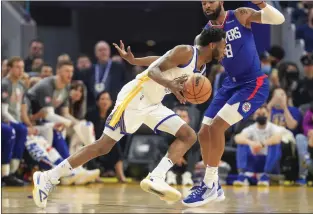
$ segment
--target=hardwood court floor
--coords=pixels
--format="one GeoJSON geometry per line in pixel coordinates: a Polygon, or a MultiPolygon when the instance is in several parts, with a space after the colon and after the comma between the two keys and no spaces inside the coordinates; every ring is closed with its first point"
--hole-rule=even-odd
{"type": "MultiPolygon", "coordinates": [[[[66,187],[58,186],[56,190],[50,195],[47,207],[45,211],[36,207],[30,197],[32,189],[32,187],[17,188],[7,187],[2,188],[2,212],[5,213],[154,213],[205,213],[238,212],[240,213],[247,212],[261,213],[266,212],[295,213],[299,212],[306,213],[313,213],[313,188],[297,187],[273,187],[267,188],[249,187],[245,188],[231,187],[223,187],[227,198],[224,202],[219,202],[212,203],[200,208],[188,208],[183,206],[180,201],[174,204],[168,204],[157,197],[144,192],[140,189],[139,184],[92,184],[92,185],[77,187],[66,187]]],[[[185,188],[177,187],[185,196],[190,188],[185,188]]]]}

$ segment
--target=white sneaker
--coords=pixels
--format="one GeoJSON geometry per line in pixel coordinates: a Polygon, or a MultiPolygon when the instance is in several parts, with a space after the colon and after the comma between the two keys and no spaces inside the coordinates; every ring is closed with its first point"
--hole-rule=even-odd
{"type": "Polygon", "coordinates": [[[153,176],[152,177],[150,173],[149,174],[146,178],[141,181],[140,185],[142,189],[146,192],[148,192],[158,196],[162,199],[160,200],[171,201],[177,201],[181,198],[181,194],[179,191],[172,187],[167,184],[164,180],[164,178],[153,176]]]}
{"type": "Polygon", "coordinates": [[[65,177],[63,177],[60,179],[61,183],[61,185],[66,185],[66,186],[74,184],[77,180],[79,180],[84,176],[84,172],[80,170],[78,170],[77,168],[73,170],[73,174],[65,177]]]}
{"type": "Polygon", "coordinates": [[[177,185],[177,182],[176,177],[177,177],[175,173],[171,171],[168,171],[166,178],[166,183],[170,185],[177,185]]]}
{"type": "Polygon", "coordinates": [[[47,172],[40,172],[38,171],[33,174],[33,181],[34,185],[33,194],[33,199],[36,205],[41,208],[45,208],[46,206],[47,201],[49,193],[52,191],[55,186],[56,185],[60,182],[59,181],[54,179],[50,179],[47,174],[47,172]]]}
{"type": "Polygon", "coordinates": [[[182,185],[187,185],[185,186],[189,185],[192,186],[194,183],[192,179],[192,174],[190,172],[186,171],[186,172],[182,174],[182,185]]]}
{"type": "Polygon", "coordinates": [[[98,169],[91,170],[87,170],[83,168],[81,170],[83,174],[82,175],[81,177],[74,182],[76,186],[77,185],[83,185],[87,183],[95,182],[98,177],[99,179],[100,175],[100,170],[98,169]]]}

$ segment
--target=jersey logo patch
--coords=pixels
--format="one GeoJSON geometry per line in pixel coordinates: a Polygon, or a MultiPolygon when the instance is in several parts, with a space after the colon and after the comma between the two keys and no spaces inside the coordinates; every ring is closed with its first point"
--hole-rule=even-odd
{"type": "Polygon", "coordinates": [[[242,111],[246,113],[251,109],[251,104],[249,102],[245,102],[242,106],[242,111]]]}
{"type": "Polygon", "coordinates": [[[51,101],[51,97],[47,97],[49,96],[45,97],[45,101],[46,103],[50,103],[51,101]]]}

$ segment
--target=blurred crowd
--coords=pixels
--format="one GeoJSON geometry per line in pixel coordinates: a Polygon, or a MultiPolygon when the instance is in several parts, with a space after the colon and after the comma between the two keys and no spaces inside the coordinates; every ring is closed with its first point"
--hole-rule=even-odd
{"type": "MultiPolygon", "coordinates": [[[[1,131],[2,135],[2,185],[11,186],[23,186],[31,181],[33,171],[50,169],[85,145],[92,143],[102,135],[106,120],[110,113],[120,90],[125,84],[146,68],[129,64],[118,55],[111,55],[111,46],[105,41],[98,41],[94,47],[95,62],[91,61],[92,56],[82,54],[75,60],[66,53],[60,54],[55,65],[46,64],[44,58],[45,44],[38,38],[29,43],[29,54],[25,59],[14,57],[2,60],[1,74],[2,80],[2,111],[1,131]]],[[[269,100],[248,119],[230,127],[226,134],[226,148],[220,167],[224,183],[238,185],[269,185],[279,180],[276,175],[284,175],[284,185],[312,185],[313,165],[313,15],[312,4],[299,2],[288,6],[294,7],[293,21],[297,26],[297,38],[304,39],[307,53],[300,58],[285,62],[285,53],[283,47],[275,46],[260,54],[261,68],[269,78],[272,85],[269,100]],[[299,60],[303,66],[296,66],[299,60]]],[[[108,155],[100,157],[75,170],[74,174],[62,179],[61,185],[78,185],[101,181],[100,177],[117,177],[119,182],[126,182],[126,176],[132,176],[126,166],[130,144],[136,143],[136,138],[125,137],[116,144],[108,155]]],[[[167,175],[167,183],[174,185],[179,183],[191,186],[204,171],[198,143],[176,164],[176,165],[167,175]]],[[[164,100],[164,105],[172,109],[198,132],[203,114],[210,101],[202,105],[188,105],[180,106],[174,95],[168,95],[164,100]]],[[[212,84],[212,98],[221,86],[226,74],[223,67],[217,64],[211,64],[207,69],[207,76],[212,84]]],[[[162,144],[159,149],[164,154],[173,140],[172,136],[162,133],[162,144]]],[[[143,126],[136,134],[153,135],[153,131],[148,131],[143,126]]],[[[159,161],[156,156],[155,162],[159,161]]]]}

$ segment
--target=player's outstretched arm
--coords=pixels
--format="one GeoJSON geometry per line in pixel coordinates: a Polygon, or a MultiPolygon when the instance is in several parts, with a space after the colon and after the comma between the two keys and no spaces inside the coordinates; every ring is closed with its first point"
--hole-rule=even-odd
{"type": "Polygon", "coordinates": [[[127,61],[131,64],[133,65],[144,66],[150,66],[153,62],[159,58],[161,57],[159,56],[151,56],[139,58],[135,58],[131,50],[130,46],[127,47],[127,51],[126,52],[125,47],[121,39],[120,41],[120,46],[119,46],[115,43],[113,43],[113,45],[117,50],[122,58],[127,61]]]}
{"type": "Polygon", "coordinates": [[[261,10],[257,11],[251,8],[248,8],[244,7],[236,9],[235,13],[236,17],[240,22],[243,25],[250,28],[252,22],[263,24],[268,24],[277,25],[282,24],[285,20],[285,19],[282,13],[281,13],[275,8],[268,4],[263,1],[252,1],[252,3],[256,4],[261,10]]]}
{"type": "Polygon", "coordinates": [[[170,90],[178,99],[181,103],[185,103],[186,101],[184,97],[182,96],[180,92],[184,89],[184,83],[187,79],[189,77],[184,76],[180,78],[173,80],[174,81],[169,80],[163,76],[162,72],[166,71],[173,68],[176,68],[177,66],[187,64],[193,56],[193,49],[191,46],[183,45],[179,45],[174,48],[168,53],[157,63],[153,66],[149,68],[148,73],[149,78],[150,78],[159,84],[162,85],[170,90]]]}

